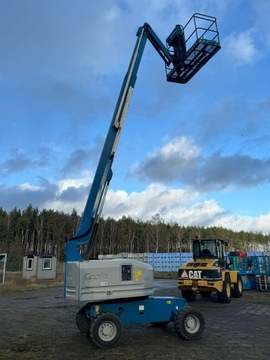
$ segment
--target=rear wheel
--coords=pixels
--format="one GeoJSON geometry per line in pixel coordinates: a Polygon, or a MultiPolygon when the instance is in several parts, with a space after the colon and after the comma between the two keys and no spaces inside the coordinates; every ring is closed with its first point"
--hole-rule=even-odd
{"type": "Polygon", "coordinates": [[[243,285],[242,278],[239,273],[238,275],[237,273],[237,280],[235,284],[234,283],[234,288],[232,290],[232,297],[237,298],[239,298],[243,296],[243,285]]]}
{"type": "Polygon", "coordinates": [[[180,310],[176,313],[174,321],[174,326],[177,333],[181,338],[188,340],[195,340],[201,337],[201,335],[204,329],[205,324],[204,319],[202,315],[198,310],[193,310],[187,309],[185,310],[180,310]]]}
{"type": "Polygon", "coordinates": [[[86,317],[86,307],[82,307],[78,312],[76,316],[76,322],[77,326],[82,333],[87,333],[89,329],[90,320],[86,317]]]}
{"type": "Polygon", "coordinates": [[[122,324],[118,316],[112,313],[99,313],[91,322],[90,327],[90,331],[89,336],[95,345],[101,348],[110,348],[118,344],[122,337],[122,330],[123,332],[122,324]]]}
{"type": "Polygon", "coordinates": [[[196,299],[196,294],[194,294],[192,290],[182,290],[181,293],[183,298],[188,302],[194,302],[196,299]]]}
{"type": "Polygon", "coordinates": [[[224,279],[222,291],[217,294],[218,296],[219,301],[222,303],[230,303],[231,301],[231,283],[230,279],[229,274],[225,274],[225,279],[224,279]]]}

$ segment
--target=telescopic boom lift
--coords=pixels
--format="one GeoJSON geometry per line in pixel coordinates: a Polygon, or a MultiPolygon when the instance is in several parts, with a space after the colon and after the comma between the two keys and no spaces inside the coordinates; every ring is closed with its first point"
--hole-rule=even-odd
{"type": "Polygon", "coordinates": [[[140,63],[147,40],[149,40],[165,63],[166,77],[169,82],[185,84],[220,50],[219,34],[215,17],[200,14],[194,14],[185,27],[177,24],[166,40],[166,47],[161,41],[147,22],[137,30],[137,41],[123,83],[92,184],[79,227],[74,237],[66,242],[65,277],[65,295],[68,299],[87,301],[86,305],[81,308],[77,315],[77,324],[80,330],[89,334],[91,341],[100,347],[110,347],[115,345],[120,341],[122,334],[122,324],[137,323],[145,323],[166,324],[173,320],[177,334],[186,339],[194,339],[200,336],[204,327],[204,321],[202,316],[198,311],[186,309],[186,301],[181,298],[166,298],[154,297],[153,274],[152,267],[145,263],[129,259],[103,260],[88,260],[109,185],[112,175],[112,165],[130,101],[135,84],[140,63]],[[185,31],[192,29],[189,35],[185,38],[185,31]],[[87,244],[85,252],[82,247],[87,244]]]}

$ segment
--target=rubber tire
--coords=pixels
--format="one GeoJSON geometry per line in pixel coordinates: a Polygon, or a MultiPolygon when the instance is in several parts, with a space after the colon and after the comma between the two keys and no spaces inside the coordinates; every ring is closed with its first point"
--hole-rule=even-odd
{"type": "Polygon", "coordinates": [[[237,298],[241,298],[243,295],[243,285],[242,278],[240,274],[237,274],[237,280],[235,285],[234,283],[234,288],[232,290],[232,297],[237,298]]]}
{"type": "Polygon", "coordinates": [[[123,327],[121,322],[118,316],[112,313],[99,313],[91,322],[90,327],[89,336],[92,342],[97,346],[101,348],[110,348],[115,346],[121,341],[122,337],[123,327]]]}
{"type": "Polygon", "coordinates": [[[205,321],[203,316],[200,311],[192,309],[187,309],[183,310],[179,310],[176,314],[174,320],[174,326],[177,333],[180,337],[186,340],[196,340],[200,338],[204,330],[205,325],[205,321]]]}
{"type": "Polygon", "coordinates": [[[181,293],[183,298],[188,302],[194,302],[196,299],[196,294],[195,294],[190,290],[182,290],[181,293]]]}
{"type": "Polygon", "coordinates": [[[90,322],[88,318],[86,316],[86,308],[84,307],[82,307],[78,312],[76,316],[76,324],[79,330],[83,333],[88,333],[89,329],[90,322]]]}
{"type": "Polygon", "coordinates": [[[219,301],[222,303],[227,303],[227,304],[231,302],[231,283],[230,279],[229,274],[225,274],[225,279],[223,283],[223,285],[222,292],[218,292],[217,296],[218,296],[219,301]]]}

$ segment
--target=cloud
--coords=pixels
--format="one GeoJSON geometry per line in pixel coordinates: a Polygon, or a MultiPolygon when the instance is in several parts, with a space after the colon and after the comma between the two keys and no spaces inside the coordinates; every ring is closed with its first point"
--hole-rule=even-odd
{"type": "Polygon", "coordinates": [[[104,207],[104,213],[106,217],[109,214],[113,214],[113,217],[119,218],[123,216],[123,215],[141,219],[150,219],[156,212],[164,216],[168,213],[168,218],[172,211],[180,204],[186,204],[193,200],[196,196],[196,192],[191,192],[187,190],[168,188],[166,186],[159,184],[151,184],[146,189],[141,192],[133,192],[129,194],[125,191],[108,191],[107,200],[104,207]]]}
{"type": "Polygon", "coordinates": [[[186,226],[190,225],[199,226],[212,226],[216,219],[226,215],[226,212],[218,206],[215,200],[201,200],[198,193],[194,191],[172,188],[159,184],[152,184],[141,192],[133,192],[130,194],[124,191],[109,191],[104,208],[104,216],[112,216],[117,219],[123,216],[130,216],[135,219],[149,220],[157,213],[167,222],[174,222],[186,226]]]}
{"type": "Polygon", "coordinates": [[[49,182],[43,178],[39,178],[39,186],[34,186],[29,183],[23,183],[19,185],[13,186],[9,186],[4,184],[0,185],[0,189],[1,207],[6,210],[9,211],[16,207],[18,209],[25,209],[29,204],[33,204],[33,206],[37,206],[43,208],[48,198],[53,198],[57,190],[57,186],[49,182]]]}
{"type": "Polygon", "coordinates": [[[203,191],[228,190],[239,188],[247,188],[269,183],[269,174],[270,158],[264,159],[255,159],[247,155],[236,155],[224,156],[219,153],[215,153],[207,158],[206,157],[198,170],[198,180],[195,180],[194,184],[196,188],[203,191]]]}
{"type": "MultiPolygon", "coordinates": [[[[145,221],[150,220],[157,212],[166,223],[174,222],[184,226],[203,226],[208,227],[215,226],[219,226],[237,231],[265,232],[270,233],[270,214],[263,214],[257,217],[252,217],[236,215],[230,213],[221,208],[214,199],[205,200],[201,198],[198,192],[176,188],[172,188],[159,184],[151,184],[142,191],[129,193],[123,190],[114,191],[109,189],[102,216],[106,217],[111,217],[118,219],[124,216],[130,216],[135,219],[139,219],[145,221]]],[[[52,183],[43,178],[39,178],[39,186],[34,186],[28,183],[10,187],[5,185],[0,186],[1,207],[8,211],[16,207],[23,210],[30,204],[40,209],[46,208],[71,213],[73,209],[77,210],[79,214],[82,213],[89,193],[89,185],[91,181],[91,175],[86,173],[84,177],[63,180],[57,183],[52,183]]]]}
{"type": "Polygon", "coordinates": [[[224,42],[224,49],[227,59],[229,59],[230,63],[235,66],[240,66],[245,65],[252,64],[259,60],[261,55],[259,50],[256,46],[256,40],[255,42],[256,36],[255,31],[251,29],[248,30],[231,34],[224,42]]]}
{"type": "Polygon", "coordinates": [[[177,137],[172,140],[159,149],[150,154],[145,160],[140,163],[135,165],[129,174],[129,176],[136,176],[143,181],[150,180],[153,182],[170,182],[181,178],[187,176],[188,173],[197,167],[197,163],[199,158],[199,149],[191,138],[183,137],[177,137]]]}
{"type": "Polygon", "coordinates": [[[13,173],[19,172],[26,169],[32,165],[32,161],[31,159],[19,154],[18,155],[12,158],[5,161],[1,164],[1,175],[3,176],[7,176],[13,173]]]}
{"type": "Polygon", "coordinates": [[[167,143],[163,147],[151,154],[142,162],[134,166],[128,176],[136,176],[142,181],[181,184],[200,192],[210,192],[218,190],[225,191],[237,188],[241,188],[255,187],[261,184],[269,183],[270,173],[270,158],[259,159],[253,158],[248,155],[240,155],[236,154],[228,155],[224,155],[219,152],[215,152],[209,155],[203,155],[193,139],[184,137],[178,137],[167,143]]]}
{"type": "Polygon", "coordinates": [[[63,167],[60,170],[60,175],[65,178],[65,177],[73,175],[73,176],[76,175],[84,173],[86,168],[89,168],[91,164],[96,164],[98,159],[98,155],[100,154],[100,145],[97,143],[93,148],[87,149],[78,148],[73,151],[72,151],[63,167]]]}
{"type": "Polygon", "coordinates": [[[48,209],[52,209],[67,212],[71,212],[73,208],[75,208],[82,212],[88,194],[91,178],[89,174],[85,174],[84,178],[62,180],[57,183],[51,182],[44,178],[40,177],[39,176],[37,185],[33,185],[29,183],[24,183],[14,186],[10,186],[3,184],[0,187],[1,207],[6,210],[9,211],[16,207],[19,209],[25,209],[30,204],[41,209],[45,208],[48,209]]]}
{"type": "MultiPolygon", "coordinates": [[[[0,173],[2,177],[7,177],[13,174],[22,172],[28,169],[38,168],[42,168],[48,165],[48,160],[46,156],[41,157],[38,152],[34,156],[19,148],[12,150],[9,158],[4,161],[0,164],[1,168],[0,173]]],[[[39,151],[44,154],[44,148],[40,148],[39,151]]]]}
{"type": "Polygon", "coordinates": [[[231,229],[235,231],[244,231],[256,233],[256,232],[265,234],[269,234],[270,230],[270,213],[262,215],[255,217],[235,215],[230,214],[229,216],[220,218],[216,221],[215,226],[220,226],[224,228],[231,229]]]}

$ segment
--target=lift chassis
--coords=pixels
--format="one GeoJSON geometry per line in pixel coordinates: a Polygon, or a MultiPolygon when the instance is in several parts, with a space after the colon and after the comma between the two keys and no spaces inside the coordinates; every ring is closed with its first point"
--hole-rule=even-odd
{"type": "Polygon", "coordinates": [[[123,325],[132,324],[142,324],[150,323],[154,326],[164,327],[171,321],[174,325],[175,331],[182,339],[191,340],[199,339],[204,329],[204,319],[202,315],[199,311],[187,308],[185,299],[173,297],[163,297],[151,296],[142,298],[131,298],[123,300],[98,302],[96,303],[89,303],[80,309],[76,319],[77,325],[81,332],[86,333],[91,341],[97,346],[103,348],[113,347],[121,341],[123,330],[123,325]]]}
{"type": "Polygon", "coordinates": [[[150,26],[146,23],[138,29],[137,40],[121,90],[92,184],[79,227],[74,237],[66,242],[65,277],[65,297],[72,300],[77,300],[87,302],[77,313],[77,325],[81,332],[87,333],[92,342],[99,347],[106,348],[117,345],[122,337],[123,325],[127,324],[150,323],[163,326],[173,321],[176,332],[184,339],[196,339],[200,337],[204,328],[204,319],[201,313],[196,310],[189,309],[184,298],[154,296],[153,269],[149,264],[129,259],[99,260],[89,260],[89,256],[110,181],[112,177],[112,165],[122,128],[135,84],[140,63],[146,42],[149,40],[165,63],[167,81],[177,83],[185,84],[207,63],[220,48],[219,35],[214,17],[195,13],[185,27],[177,25],[166,40],[166,46],[162,43],[150,26]],[[194,28],[189,36],[185,37],[185,30],[192,24],[194,28]]]}

